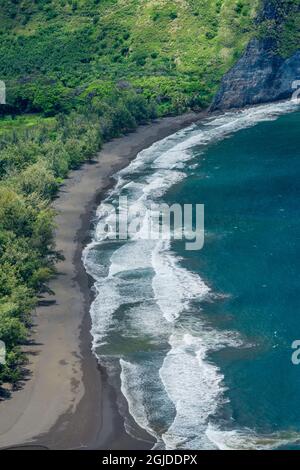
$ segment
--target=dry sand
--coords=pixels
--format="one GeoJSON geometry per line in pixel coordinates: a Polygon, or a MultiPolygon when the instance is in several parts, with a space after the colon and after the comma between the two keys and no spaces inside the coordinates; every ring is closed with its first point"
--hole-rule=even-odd
{"type": "Polygon", "coordinates": [[[27,347],[29,362],[29,374],[19,390],[12,393],[11,398],[0,402],[0,448],[25,444],[41,445],[53,449],[146,449],[151,447],[151,441],[147,435],[141,433],[142,440],[134,440],[127,435],[124,429],[123,421],[118,412],[114,392],[107,382],[104,371],[100,369],[91,351],[90,321],[89,308],[92,298],[90,286],[91,281],[85,271],[81,261],[82,250],[89,240],[92,217],[103,193],[113,184],[112,174],[124,167],[143,149],[155,142],[200,119],[201,115],[190,113],[182,116],[165,118],[146,126],[140,126],[136,132],[106,143],[94,162],[85,164],[78,170],[72,172],[62,187],[54,206],[58,213],[56,220],[56,245],[58,250],[63,253],[65,260],[57,264],[58,274],[50,283],[50,288],[55,294],[44,298],[34,315],[34,325],[31,345],[27,347]]]}

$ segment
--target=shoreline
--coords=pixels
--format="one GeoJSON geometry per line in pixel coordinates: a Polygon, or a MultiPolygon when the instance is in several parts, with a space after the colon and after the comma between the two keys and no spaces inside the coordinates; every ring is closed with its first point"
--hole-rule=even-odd
{"type": "Polygon", "coordinates": [[[117,408],[115,392],[107,381],[105,371],[99,365],[91,349],[91,322],[89,311],[93,296],[91,288],[93,282],[86,272],[81,259],[83,249],[90,240],[92,222],[96,209],[104,195],[115,183],[113,176],[117,171],[127,166],[141,150],[207,116],[207,111],[198,114],[190,113],[174,117],[168,117],[140,127],[134,132],[106,143],[93,162],[83,164],[81,168],[72,172],[62,186],[53,206],[57,212],[56,221],[57,227],[55,237],[57,250],[64,254],[65,259],[57,264],[57,274],[48,286],[56,295],[44,295],[33,316],[32,341],[25,349],[29,358],[28,374],[19,390],[12,392],[11,398],[0,402],[0,448],[21,446],[25,444],[36,447],[41,446],[52,449],[150,449],[154,440],[141,430],[141,440],[131,438],[125,431],[123,421],[117,408]]]}

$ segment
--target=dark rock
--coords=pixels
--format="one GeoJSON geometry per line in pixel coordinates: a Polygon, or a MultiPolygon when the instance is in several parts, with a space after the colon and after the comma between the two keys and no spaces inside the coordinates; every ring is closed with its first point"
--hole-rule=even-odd
{"type": "MultiPolygon", "coordinates": [[[[244,107],[248,105],[253,105],[290,98],[294,92],[293,82],[300,79],[300,49],[288,58],[284,58],[278,54],[277,50],[276,35],[272,37],[267,37],[263,39],[252,39],[248,45],[244,54],[232,69],[224,76],[219,90],[215,97],[210,109],[213,111],[244,107]]],[[[257,19],[258,24],[262,22],[271,20],[275,22],[273,28],[278,29],[284,20],[284,12],[281,2],[274,2],[274,0],[265,0],[263,8],[257,19]]]]}
{"type": "Polygon", "coordinates": [[[293,82],[300,79],[300,51],[298,51],[290,58],[284,59],[274,52],[273,39],[258,40],[254,38],[249,44],[243,56],[231,70],[224,76],[219,90],[211,107],[211,111],[233,108],[239,108],[247,106],[291,98],[293,91],[293,82]]]}
{"type": "Polygon", "coordinates": [[[117,87],[121,90],[129,89],[131,88],[131,84],[127,81],[123,80],[119,80],[117,83],[117,87]]]}
{"type": "Polygon", "coordinates": [[[263,21],[269,20],[273,20],[278,21],[282,20],[282,14],[281,10],[279,6],[281,2],[274,2],[274,0],[265,0],[262,8],[258,15],[257,22],[259,23],[263,21]]]}

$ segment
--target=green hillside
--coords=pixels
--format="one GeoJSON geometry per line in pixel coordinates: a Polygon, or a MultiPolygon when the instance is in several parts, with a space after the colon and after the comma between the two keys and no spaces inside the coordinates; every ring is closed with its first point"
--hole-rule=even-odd
{"type": "Polygon", "coordinates": [[[58,111],[67,111],[72,107],[77,107],[90,96],[106,94],[116,81],[129,80],[134,87],[143,91],[146,97],[155,97],[160,112],[178,112],[191,105],[203,106],[208,104],[222,76],[240,55],[253,31],[253,19],[260,0],[104,0],[55,1],[45,0],[2,0],[0,6],[0,52],[1,56],[0,77],[7,82],[9,102],[12,106],[11,112],[19,111],[54,113],[58,111]]]}

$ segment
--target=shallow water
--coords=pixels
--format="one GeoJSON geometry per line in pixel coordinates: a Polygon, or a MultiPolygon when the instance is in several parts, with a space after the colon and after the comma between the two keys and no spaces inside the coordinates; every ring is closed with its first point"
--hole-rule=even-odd
{"type": "Polygon", "coordinates": [[[126,421],[128,432],[134,433],[134,421],[157,439],[156,448],[176,449],[259,448],[297,447],[300,418],[297,400],[300,390],[300,369],[291,364],[291,342],[300,336],[300,317],[298,313],[299,257],[300,251],[297,243],[300,231],[298,212],[299,180],[299,132],[300,114],[291,102],[258,107],[209,119],[198,126],[191,126],[141,152],[131,164],[117,175],[117,185],[105,202],[115,204],[119,195],[125,195],[146,222],[151,204],[160,202],[205,204],[205,245],[201,251],[186,251],[183,241],[141,239],[136,237],[126,241],[112,241],[103,238],[99,222],[112,220],[102,204],[98,211],[99,223],[95,230],[94,241],[84,251],[85,268],[95,279],[96,299],[91,308],[93,345],[97,358],[109,369],[112,382],[117,375],[121,383],[123,402],[127,402],[133,422],[126,421]]]}

